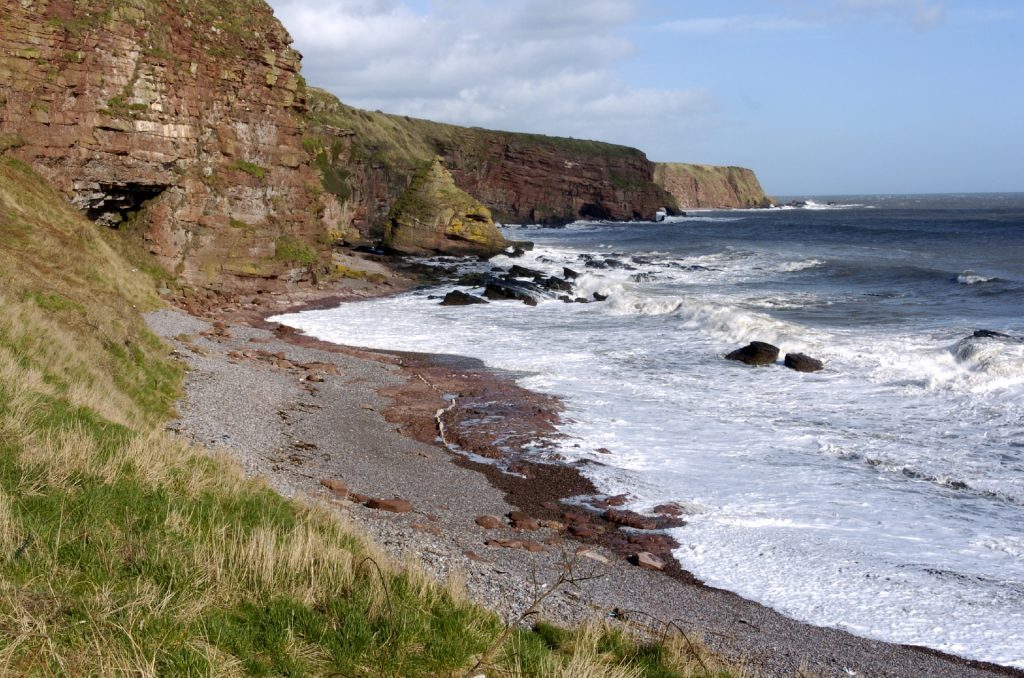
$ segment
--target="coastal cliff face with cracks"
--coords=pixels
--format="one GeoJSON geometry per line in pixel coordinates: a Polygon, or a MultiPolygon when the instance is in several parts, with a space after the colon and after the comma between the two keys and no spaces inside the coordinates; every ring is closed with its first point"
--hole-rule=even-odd
{"type": "Polygon", "coordinates": [[[768,207],[772,200],[766,195],[753,171],[747,168],[676,163],[656,163],[654,181],[672,195],[679,209],[714,208],[741,208],[768,207]]]}
{"type": "Polygon", "coordinates": [[[390,222],[386,227],[383,242],[385,246],[402,253],[418,255],[440,254],[459,255],[473,254],[494,255],[500,253],[508,244],[494,223],[489,209],[457,186],[439,158],[435,158],[422,166],[413,177],[409,187],[392,208],[390,222]]]}
{"type": "Polygon", "coordinates": [[[323,192],[302,143],[304,85],[299,74],[300,55],[289,47],[291,39],[263,0],[176,0],[0,0],[0,143],[36,169],[94,221],[138,230],[152,252],[168,270],[191,284],[260,286],[295,275],[320,258],[339,215],[336,201],[323,192]]]}
{"type": "Polygon", "coordinates": [[[654,182],[654,166],[640,150],[599,142],[468,128],[351,108],[325,92],[311,88],[309,98],[307,149],[314,154],[326,188],[342,204],[341,236],[350,241],[381,239],[392,208],[424,161],[438,155],[458,186],[490,208],[496,220],[506,223],[567,223],[583,218],[620,220],[653,218],[659,207],[675,207],[672,197],[654,182]]]}

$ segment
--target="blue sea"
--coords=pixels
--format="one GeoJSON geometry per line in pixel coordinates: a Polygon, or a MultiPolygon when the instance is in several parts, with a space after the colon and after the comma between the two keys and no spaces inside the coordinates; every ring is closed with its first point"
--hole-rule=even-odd
{"type": "Polygon", "coordinates": [[[564,266],[578,271],[575,296],[609,295],[605,303],[565,304],[552,297],[533,308],[512,301],[469,307],[440,307],[435,289],[277,319],[323,339],[366,347],[463,354],[520,373],[523,386],[563,397],[567,407],[561,456],[598,461],[587,473],[608,494],[629,493],[636,511],[674,500],[686,508],[688,525],[673,531],[681,564],[708,584],[730,590],[804,621],[893,642],[922,645],[967,657],[1024,668],[1024,194],[984,195],[819,197],[799,208],[694,212],[659,223],[578,223],[562,229],[507,227],[508,238],[533,240],[537,247],[521,258],[459,264],[464,270],[516,263],[560,275],[564,266]],[[804,375],[777,365],[755,369],[722,358],[753,339],[824,360],[825,371],[804,375]],[[972,336],[979,329],[1007,335],[972,336]]]}

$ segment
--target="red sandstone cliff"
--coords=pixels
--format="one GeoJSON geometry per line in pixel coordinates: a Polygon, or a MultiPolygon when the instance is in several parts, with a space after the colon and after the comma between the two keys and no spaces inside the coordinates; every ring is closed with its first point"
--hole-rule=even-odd
{"type": "Polygon", "coordinates": [[[337,205],[322,201],[320,183],[301,144],[304,89],[299,73],[300,55],[289,47],[291,39],[262,0],[143,2],[53,0],[0,0],[0,134],[16,156],[32,165],[94,219],[115,225],[149,204],[138,224],[149,247],[165,266],[189,282],[203,284],[253,276],[273,277],[317,258],[316,248],[337,205]]]}
{"type": "MultiPolygon", "coordinates": [[[[188,284],[253,288],[303,278],[324,259],[331,242],[378,242],[400,216],[392,213],[424,162],[438,155],[459,188],[483,203],[502,222],[563,223],[581,219],[650,219],[662,207],[749,205],[757,180],[751,173],[681,173],[676,166],[656,167],[637,149],[598,142],[467,128],[355,109],[316,89],[308,93],[299,74],[300,55],[290,48],[290,38],[263,0],[180,0],[173,2],[142,0],[0,0],[0,152],[8,151],[32,165],[94,220],[136,232],[162,265],[188,284]]],[[[451,234],[424,234],[432,242],[448,242],[451,234]]],[[[479,252],[494,250],[489,240],[479,252]]]]}
{"type": "Polygon", "coordinates": [[[599,142],[469,128],[351,108],[324,91],[310,89],[308,118],[316,163],[325,178],[325,186],[343,204],[345,238],[380,238],[389,219],[392,206],[408,185],[412,175],[425,159],[440,156],[459,187],[489,207],[496,220],[507,223],[565,223],[584,218],[620,220],[653,218],[658,208],[675,206],[673,198],[653,181],[654,165],[637,149],[599,142]]]}

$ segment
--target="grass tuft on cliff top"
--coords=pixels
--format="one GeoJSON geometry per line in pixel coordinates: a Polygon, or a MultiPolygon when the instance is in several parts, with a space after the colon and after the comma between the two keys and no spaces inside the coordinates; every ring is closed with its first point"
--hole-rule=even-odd
{"type": "MultiPolygon", "coordinates": [[[[139,313],[158,306],[151,279],[131,266],[106,242],[103,230],[84,220],[23,163],[0,156],[0,673],[23,675],[462,675],[503,635],[501,621],[413,569],[393,566],[326,508],[286,500],[259,481],[246,480],[232,462],[190,447],[163,430],[180,392],[182,369],[144,325],[139,313]]],[[[674,641],[645,647],[601,626],[569,632],[541,626],[507,635],[486,675],[712,675],[674,641]]]]}

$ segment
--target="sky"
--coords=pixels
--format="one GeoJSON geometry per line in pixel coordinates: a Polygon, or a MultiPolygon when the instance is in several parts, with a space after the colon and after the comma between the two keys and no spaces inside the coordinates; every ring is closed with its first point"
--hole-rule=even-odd
{"type": "Polygon", "coordinates": [[[309,84],[327,89],[349,105],[464,125],[603,140],[638,147],[653,160],[746,166],[755,170],[769,195],[794,195],[1024,191],[1024,0],[268,0],[304,55],[303,72],[309,84]]]}

